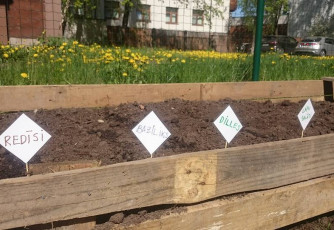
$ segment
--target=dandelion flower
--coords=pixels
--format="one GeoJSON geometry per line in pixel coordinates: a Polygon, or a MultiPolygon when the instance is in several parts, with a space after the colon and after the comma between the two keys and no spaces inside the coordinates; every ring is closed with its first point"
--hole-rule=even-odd
{"type": "Polygon", "coordinates": [[[72,45],[73,44],[74,45],[78,45],[80,43],[77,41],[73,41],[72,45]]]}
{"type": "Polygon", "coordinates": [[[33,57],[36,57],[34,58],[38,57],[38,54],[34,54],[33,57]]]}
{"type": "Polygon", "coordinates": [[[277,63],[274,61],[272,61],[272,64],[275,65],[277,63]]]}
{"type": "Polygon", "coordinates": [[[126,53],[131,53],[131,50],[130,49],[126,49],[126,53]]]}
{"type": "Polygon", "coordinates": [[[187,60],[183,59],[182,58],[181,63],[186,63],[186,61],[187,60]]]}
{"type": "Polygon", "coordinates": [[[21,77],[24,78],[28,78],[28,74],[26,73],[21,73],[21,77]]]}
{"type": "Polygon", "coordinates": [[[6,53],[4,53],[3,56],[4,58],[8,58],[10,56],[6,53]]]}
{"type": "Polygon", "coordinates": [[[125,72],[121,75],[123,75],[123,77],[127,77],[129,75],[125,72]]]}

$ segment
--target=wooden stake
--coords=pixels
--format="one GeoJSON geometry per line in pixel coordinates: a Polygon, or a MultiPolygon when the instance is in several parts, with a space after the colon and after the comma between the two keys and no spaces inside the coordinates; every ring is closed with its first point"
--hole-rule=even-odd
{"type": "Polygon", "coordinates": [[[302,133],[301,138],[303,138],[304,134],[304,130],[302,130],[302,133]]]}
{"type": "Polygon", "coordinates": [[[26,170],[27,176],[29,173],[29,166],[27,162],[26,164],[26,170]]]}
{"type": "Polygon", "coordinates": [[[226,148],[227,148],[228,142],[226,140],[225,147],[226,148]]]}

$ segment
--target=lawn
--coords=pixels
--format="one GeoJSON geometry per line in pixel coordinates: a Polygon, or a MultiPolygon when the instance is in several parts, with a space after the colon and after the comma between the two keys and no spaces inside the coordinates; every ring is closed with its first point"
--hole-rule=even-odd
{"type": "MultiPolygon", "coordinates": [[[[74,40],[55,44],[42,44],[31,47],[23,46],[0,46],[0,85],[37,85],[60,84],[108,84],[131,83],[171,83],[249,81],[251,80],[253,56],[242,53],[222,53],[211,51],[187,51],[145,48],[105,47],[96,44],[92,45],[83,45],[74,40]]],[[[262,54],[261,61],[260,80],[294,80],[319,79],[324,76],[334,76],[334,57],[315,57],[282,55],[274,53],[262,54]]]]}

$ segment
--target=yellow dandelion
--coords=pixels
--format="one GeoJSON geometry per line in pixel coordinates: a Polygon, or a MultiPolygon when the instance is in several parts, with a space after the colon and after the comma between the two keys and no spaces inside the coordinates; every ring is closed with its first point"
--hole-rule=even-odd
{"type": "Polygon", "coordinates": [[[23,73],[20,74],[22,78],[28,78],[28,74],[23,72],[23,73]]]}
{"type": "Polygon", "coordinates": [[[277,63],[274,61],[272,61],[272,64],[275,65],[277,63]]]}
{"type": "Polygon", "coordinates": [[[50,59],[53,59],[54,57],[55,56],[51,54],[50,57],[50,59]]]}
{"type": "Polygon", "coordinates": [[[127,77],[128,75],[125,71],[122,75],[123,77],[127,77]]]}
{"type": "Polygon", "coordinates": [[[131,50],[130,49],[126,49],[126,53],[131,53],[131,50]]]}
{"type": "Polygon", "coordinates": [[[68,44],[65,42],[61,44],[63,45],[61,46],[66,46],[68,44]]]}
{"type": "Polygon", "coordinates": [[[73,41],[72,44],[74,45],[78,45],[80,43],[77,41],[73,41]]]}
{"type": "Polygon", "coordinates": [[[8,58],[10,56],[6,53],[4,53],[3,56],[4,58],[8,58]]]}
{"type": "Polygon", "coordinates": [[[37,58],[38,56],[38,54],[34,54],[33,57],[37,58]]]}
{"type": "Polygon", "coordinates": [[[170,58],[172,57],[172,54],[168,53],[170,54],[167,54],[167,57],[170,58]]]}
{"type": "Polygon", "coordinates": [[[186,61],[187,60],[183,59],[182,58],[181,63],[186,63],[186,61]]]}

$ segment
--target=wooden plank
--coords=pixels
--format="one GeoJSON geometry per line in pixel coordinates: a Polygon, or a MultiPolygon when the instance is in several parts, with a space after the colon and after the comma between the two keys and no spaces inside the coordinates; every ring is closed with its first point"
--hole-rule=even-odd
{"type": "Polygon", "coordinates": [[[151,220],[132,226],[127,226],[121,225],[113,227],[112,229],[143,230],[157,229],[164,230],[189,230],[196,229],[201,230],[218,229],[222,230],[227,229],[242,230],[246,229],[250,230],[261,229],[275,229],[289,225],[334,210],[334,177],[328,178],[321,178],[275,189],[267,191],[257,192],[240,197],[216,200],[187,207],[187,211],[179,214],[173,213],[155,220],[151,220]]]}
{"type": "Polygon", "coordinates": [[[322,80],[315,81],[292,81],[258,82],[218,83],[157,84],[123,85],[68,85],[46,86],[6,86],[0,87],[0,111],[19,111],[39,109],[41,108],[46,109],[65,108],[98,107],[118,105],[122,103],[129,103],[137,101],[141,103],[158,102],[173,98],[178,98],[188,100],[217,100],[229,97],[235,99],[257,99],[279,98],[290,99],[297,98],[298,100],[308,98],[323,100],[323,96],[319,97],[319,95],[323,95],[322,80]]]}
{"type": "Polygon", "coordinates": [[[225,195],[248,191],[273,188],[334,173],[334,134],[312,137],[224,149],[198,152],[166,157],[149,159],[89,169],[81,169],[65,172],[19,178],[0,180],[0,229],[44,223],[60,220],[88,217],[105,213],[162,204],[185,203],[193,203],[225,195]]]}
{"type": "Polygon", "coordinates": [[[85,168],[99,167],[102,163],[94,160],[81,160],[79,161],[75,161],[55,162],[47,163],[29,164],[29,174],[32,175],[42,174],[59,172],[85,168]]]}
{"type": "Polygon", "coordinates": [[[323,85],[322,81],[318,80],[309,80],[305,81],[264,81],[258,82],[218,83],[213,84],[209,83],[202,84],[202,100],[217,100],[229,97],[233,99],[281,99],[279,100],[286,99],[285,100],[289,99],[294,101],[297,100],[312,98],[314,100],[323,100],[323,85]]]}
{"type": "Polygon", "coordinates": [[[324,100],[326,101],[330,101],[332,102],[334,101],[333,94],[333,87],[334,77],[324,77],[323,79],[322,77],[323,83],[323,87],[324,93],[323,91],[324,96],[324,100]]]}
{"type": "Polygon", "coordinates": [[[145,85],[141,84],[137,85],[68,85],[46,86],[8,86],[0,87],[0,102],[1,106],[0,111],[11,111],[32,110],[41,108],[46,109],[64,108],[99,107],[118,105],[122,103],[136,102],[158,102],[173,98],[179,98],[187,100],[199,100],[200,83],[194,84],[159,84],[145,85]]]}
{"type": "MultiPolygon", "coordinates": [[[[93,160],[82,160],[78,161],[56,162],[49,163],[45,163],[29,164],[29,175],[34,175],[50,173],[73,170],[77,169],[97,167],[101,166],[101,162],[93,160]]],[[[44,225],[40,225],[30,226],[29,229],[34,230],[48,229],[50,228],[56,230],[89,230],[93,229],[96,225],[96,221],[95,217],[89,217],[85,218],[68,220],[64,221],[53,222],[49,224],[51,226],[44,225]]]]}

